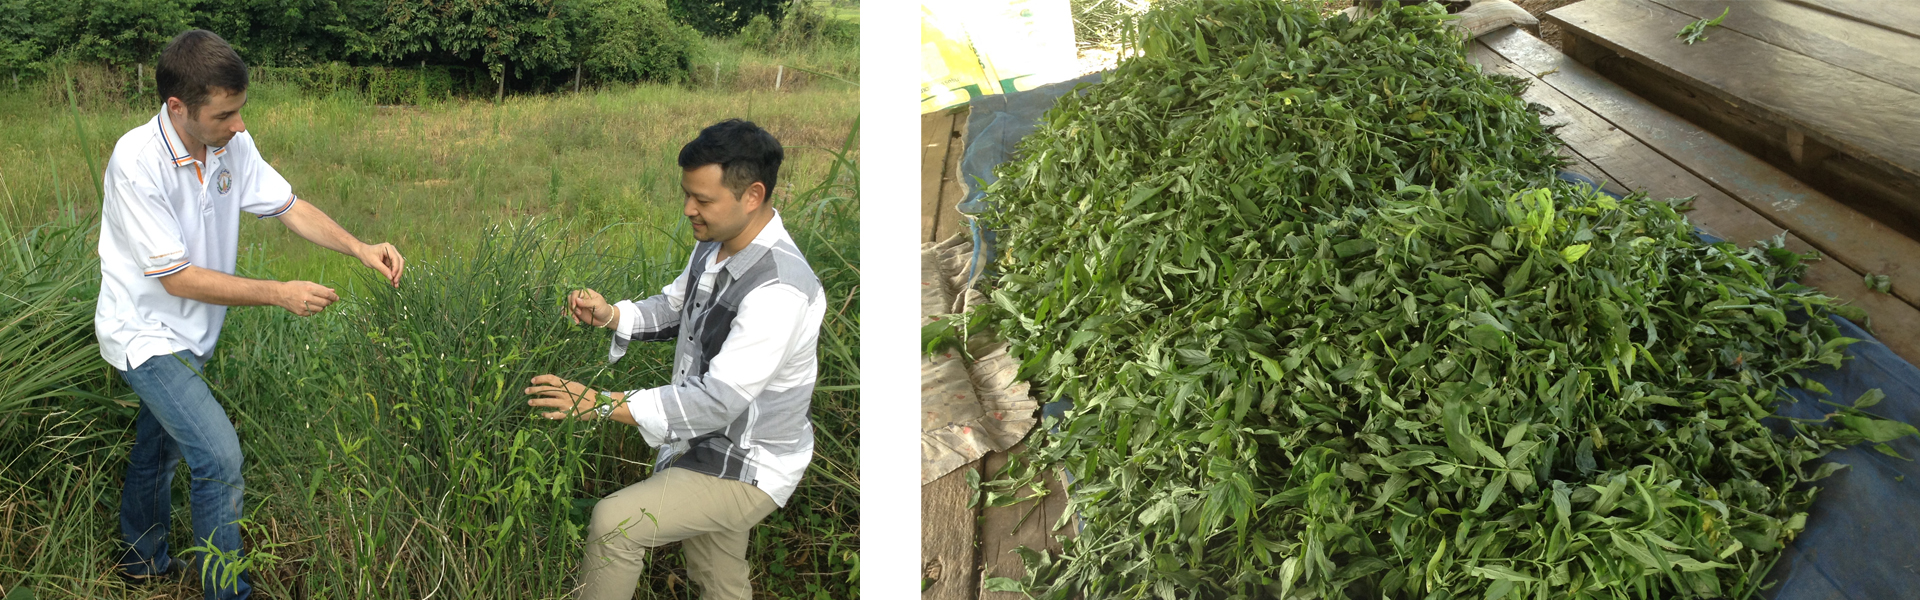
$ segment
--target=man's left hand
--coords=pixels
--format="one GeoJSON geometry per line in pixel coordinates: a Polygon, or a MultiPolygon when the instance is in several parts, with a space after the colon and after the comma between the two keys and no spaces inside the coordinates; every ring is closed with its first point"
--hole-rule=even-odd
{"type": "Polygon", "coordinates": [[[377,244],[363,245],[356,254],[364,265],[378,272],[389,281],[390,285],[397,288],[404,268],[404,259],[397,249],[390,242],[377,244]]]}

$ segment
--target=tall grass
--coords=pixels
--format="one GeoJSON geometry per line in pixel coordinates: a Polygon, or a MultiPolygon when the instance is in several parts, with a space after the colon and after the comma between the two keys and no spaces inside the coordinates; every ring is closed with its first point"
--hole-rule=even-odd
{"type": "MultiPolygon", "coordinates": [[[[425,114],[376,119],[360,133],[333,122],[354,107],[340,100],[269,99],[254,128],[294,141],[274,162],[293,180],[339,181],[331,214],[367,239],[400,239],[411,260],[401,288],[380,286],[356,266],[289,253],[273,227],[246,226],[241,275],[342,283],[344,301],[317,318],[301,319],[271,307],[233,309],[207,376],[241,434],[248,480],[244,534],[252,582],[264,596],[290,598],[545,598],[566,594],[593,501],[647,476],[653,452],[631,428],[548,421],[534,416],[519,391],[534,374],[552,372],[605,389],[633,389],[665,384],[669,344],[636,345],[620,364],[606,364],[607,332],[568,324],[559,304],[566,291],[588,286],[619,298],[649,296],[678,274],[691,243],[682,218],[637,198],[677,198],[677,169],[660,138],[683,140],[725,110],[673,90],[631,90],[499,107],[495,112],[454,105],[425,114]],[[641,137],[610,133],[583,143],[568,134],[591,135],[565,118],[604,114],[637,109],[678,117],[641,137]],[[448,176],[446,196],[426,200],[441,213],[361,188],[357,181],[410,181],[436,174],[448,176]],[[622,155],[667,166],[594,165],[586,155],[513,167],[511,159],[574,154],[622,155]],[[449,129],[432,143],[377,145],[387,129],[425,131],[449,129]],[[625,187],[635,198],[583,210],[587,196],[625,187]],[[485,145],[504,157],[476,158],[445,146],[464,142],[485,145]],[[409,163],[443,151],[447,163],[409,163]],[[309,138],[300,128],[347,138],[309,138]],[[393,214],[422,213],[411,225],[393,214]]],[[[196,597],[198,584],[185,582],[150,590],[127,590],[113,576],[119,493],[137,399],[98,361],[90,319],[99,276],[92,246],[98,220],[83,208],[82,157],[72,155],[27,186],[38,199],[52,191],[65,202],[11,201],[0,222],[5,277],[0,316],[30,334],[0,336],[0,478],[0,598],[28,586],[41,598],[196,597]],[[14,369],[28,358],[47,368],[14,369]]],[[[853,598],[857,582],[858,193],[850,117],[823,143],[786,137],[790,160],[777,206],[833,301],[820,338],[820,382],[814,397],[816,459],[789,504],[756,528],[749,558],[762,597],[853,598]]],[[[677,551],[655,553],[639,598],[693,598],[677,551]]],[[[183,548],[190,528],[185,506],[175,506],[175,548],[183,548]]],[[[111,115],[80,115],[79,126],[112,132],[111,115]]],[[[23,123],[0,124],[0,139],[20,139],[23,123]]],[[[790,124],[803,115],[765,108],[790,124]]],[[[180,477],[174,498],[185,501],[186,478],[180,477]]]]}
{"type": "MultiPolygon", "coordinates": [[[[266,157],[304,199],[310,200],[362,239],[394,242],[411,259],[437,257],[491,224],[547,215],[569,217],[580,223],[677,221],[679,170],[674,162],[681,144],[723,117],[745,117],[774,132],[791,151],[780,181],[811,182],[823,178],[847,125],[858,116],[857,95],[850,85],[820,85],[777,94],[767,90],[742,92],[650,85],[573,94],[512,97],[503,102],[457,100],[423,106],[376,106],[354,96],[310,97],[291,86],[269,82],[252,86],[244,119],[266,157]]],[[[54,218],[61,197],[71,198],[83,213],[97,211],[98,171],[88,168],[88,155],[102,165],[120,135],[154,117],[158,105],[88,105],[84,92],[77,120],[88,136],[79,136],[65,102],[53,107],[34,94],[0,94],[0,175],[13,189],[16,223],[40,223],[54,218]]],[[[243,224],[241,237],[278,257],[272,267],[290,277],[310,279],[358,267],[349,260],[300,240],[270,221],[243,224]]],[[[582,237],[598,227],[584,225],[565,234],[582,237]]]]}

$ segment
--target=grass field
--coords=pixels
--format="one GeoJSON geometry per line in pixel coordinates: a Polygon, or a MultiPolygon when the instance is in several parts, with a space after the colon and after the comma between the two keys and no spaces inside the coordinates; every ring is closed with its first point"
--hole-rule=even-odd
{"type": "MultiPolygon", "coordinates": [[[[609,368],[604,331],[566,325],[558,304],[565,291],[586,285],[620,298],[649,295],[676,275],[692,242],[679,211],[677,152],[700,128],[726,117],[747,117],[779,136],[788,150],[776,202],[833,301],[822,335],[820,388],[814,397],[816,459],[791,502],[756,529],[750,554],[758,596],[773,598],[854,598],[858,580],[857,294],[857,89],[828,79],[784,92],[656,86],[420,106],[374,107],[351,97],[306,98],[270,84],[256,85],[244,115],[266,158],[308,199],[366,242],[393,241],[409,257],[406,278],[398,292],[372,284],[356,261],[307,244],[270,219],[241,225],[241,275],[315,281],[341,289],[344,301],[319,317],[304,320],[272,307],[232,310],[207,376],[238,426],[247,462],[245,537],[255,589],[272,598],[535,598],[563,596],[580,553],[579,541],[592,501],[646,476],[653,452],[628,428],[573,426],[532,418],[517,390],[530,375],[550,371],[604,388],[630,389],[662,384],[671,347],[654,343],[609,368]]],[[[0,358],[21,364],[0,374],[0,598],[31,588],[36,598],[195,598],[197,581],[130,590],[115,579],[118,493],[131,440],[135,397],[98,359],[91,332],[100,169],[119,135],[153,116],[149,108],[70,110],[25,91],[0,97],[0,270],[0,358]]],[[[655,554],[639,598],[693,598],[676,549],[655,554]]],[[[186,477],[176,477],[174,548],[189,547],[186,477]]]]}

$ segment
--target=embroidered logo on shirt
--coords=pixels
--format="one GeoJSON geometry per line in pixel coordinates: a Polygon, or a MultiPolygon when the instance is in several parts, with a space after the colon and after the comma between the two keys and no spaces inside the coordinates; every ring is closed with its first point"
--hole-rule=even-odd
{"type": "Polygon", "coordinates": [[[231,176],[229,171],[223,170],[216,176],[216,188],[218,192],[223,195],[229,193],[232,185],[231,176]]]}

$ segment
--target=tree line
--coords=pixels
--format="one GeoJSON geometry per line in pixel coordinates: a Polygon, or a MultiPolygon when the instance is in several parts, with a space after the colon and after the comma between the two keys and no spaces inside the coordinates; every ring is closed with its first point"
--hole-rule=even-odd
{"type": "Polygon", "coordinates": [[[789,0],[0,0],[0,72],[11,71],[18,77],[41,77],[66,60],[122,66],[151,64],[170,37],[189,28],[204,28],[222,35],[250,64],[271,67],[303,67],[330,63],[387,67],[451,67],[498,83],[535,81],[562,82],[585,77],[595,81],[680,81],[686,79],[699,36],[732,36],[760,16],[773,24],[790,20],[788,12],[806,12],[809,6],[789,0]]]}

